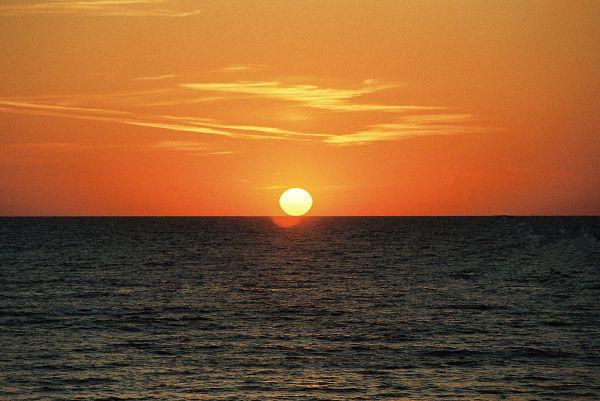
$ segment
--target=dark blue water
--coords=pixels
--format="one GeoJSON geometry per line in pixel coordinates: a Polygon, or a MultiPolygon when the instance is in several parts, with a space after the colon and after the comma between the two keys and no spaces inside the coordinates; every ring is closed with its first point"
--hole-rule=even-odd
{"type": "Polygon", "coordinates": [[[498,399],[600,399],[600,218],[496,218],[314,218],[288,229],[277,227],[267,218],[76,218],[0,219],[0,400],[265,400],[498,399]]]}

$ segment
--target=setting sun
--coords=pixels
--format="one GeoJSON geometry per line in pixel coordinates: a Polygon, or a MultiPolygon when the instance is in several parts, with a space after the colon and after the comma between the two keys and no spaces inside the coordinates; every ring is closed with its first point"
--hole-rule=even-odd
{"type": "Polygon", "coordinates": [[[282,193],[279,200],[280,208],[287,214],[293,216],[300,216],[306,214],[311,209],[313,202],[311,195],[306,190],[299,188],[291,188],[282,193]]]}
{"type": "Polygon", "coordinates": [[[419,399],[567,399],[600,394],[596,362],[600,354],[598,299],[600,254],[600,0],[453,0],[0,0],[0,311],[2,350],[0,400],[109,398],[170,399],[336,399],[373,401],[389,397],[419,399]]]}

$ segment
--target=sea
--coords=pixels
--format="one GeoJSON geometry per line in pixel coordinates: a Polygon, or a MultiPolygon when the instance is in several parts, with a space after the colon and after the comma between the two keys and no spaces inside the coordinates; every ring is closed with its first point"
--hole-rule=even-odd
{"type": "Polygon", "coordinates": [[[527,400],[600,400],[600,217],[497,217],[309,217],[289,226],[267,217],[0,218],[0,400],[527,400]]]}

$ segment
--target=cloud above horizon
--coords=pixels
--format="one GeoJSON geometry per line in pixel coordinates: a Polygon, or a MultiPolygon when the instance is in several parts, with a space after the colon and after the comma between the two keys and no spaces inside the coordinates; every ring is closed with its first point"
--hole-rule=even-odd
{"type": "Polygon", "coordinates": [[[280,100],[294,102],[306,107],[324,110],[348,112],[369,111],[376,111],[399,112],[403,111],[440,109],[441,107],[412,105],[391,105],[363,103],[353,101],[362,96],[398,87],[398,85],[367,85],[355,88],[343,89],[324,87],[312,84],[287,84],[276,81],[237,81],[235,82],[207,83],[189,83],[179,84],[180,87],[199,91],[241,94],[280,100]]]}
{"type": "Polygon", "coordinates": [[[242,140],[272,140],[309,141],[313,138],[324,138],[328,135],[291,131],[278,128],[248,125],[232,125],[209,119],[186,116],[154,115],[141,115],[124,111],[90,108],[85,108],[0,99],[0,113],[34,115],[49,117],[56,117],[122,124],[180,132],[196,133],[242,140]]]}
{"type": "Polygon", "coordinates": [[[331,135],[323,141],[329,144],[344,145],[363,144],[371,142],[396,140],[406,138],[428,136],[450,135],[488,132],[492,128],[467,125],[472,121],[474,116],[469,114],[426,114],[422,115],[399,116],[395,122],[378,124],[368,126],[367,129],[353,133],[340,135],[331,135]]]}
{"type": "Polygon", "coordinates": [[[0,5],[0,16],[37,15],[35,14],[48,15],[64,15],[103,16],[146,17],[185,17],[199,14],[202,11],[195,9],[183,9],[180,7],[174,7],[176,2],[169,0],[75,0],[71,1],[57,0],[48,0],[44,1],[29,1],[8,5],[0,5]]]}
{"type": "MultiPolygon", "coordinates": [[[[163,81],[177,77],[176,73],[134,78],[142,85],[158,85],[162,83],[163,88],[130,91],[105,94],[93,94],[44,96],[21,98],[0,98],[0,113],[33,115],[105,122],[184,133],[194,133],[203,135],[247,141],[292,141],[337,146],[362,145],[375,142],[399,140],[416,137],[484,133],[493,129],[476,125],[474,115],[462,113],[449,113],[446,108],[437,106],[403,105],[363,102],[361,96],[395,88],[399,85],[381,84],[376,79],[368,79],[358,86],[343,88],[324,87],[314,84],[288,84],[278,81],[247,81],[171,84],[165,87],[163,81]],[[286,103],[310,110],[352,113],[372,113],[367,123],[359,127],[342,129],[329,126],[327,131],[300,130],[281,127],[276,118],[268,119],[267,124],[257,124],[250,121],[240,121],[235,112],[220,114],[218,119],[212,118],[211,111],[206,111],[207,116],[179,115],[179,109],[173,110],[173,106],[232,101],[241,102],[253,97],[270,99],[276,103],[263,106],[274,113],[286,103]],[[158,108],[156,112],[148,113],[140,111],[140,107],[158,108]]],[[[203,107],[197,110],[210,110],[203,107]]]]}
{"type": "Polygon", "coordinates": [[[133,78],[133,81],[155,81],[169,79],[177,77],[177,75],[173,74],[164,74],[162,75],[148,76],[133,78]]]}
{"type": "Polygon", "coordinates": [[[224,150],[217,148],[212,143],[193,141],[169,140],[165,140],[163,141],[158,141],[151,146],[156,149],[172,151],[178,152],[182,152],[189,155],[196,156],[228,155],[238,153],[231,150],[224,150]]]}
{"type": "Polygon", "coordinates": [[[233,73],[254,71],[265,70],[269,68],[269,66],[264,64],[233,64],[226,67],[216,70],[215,72],[233,73]]]}

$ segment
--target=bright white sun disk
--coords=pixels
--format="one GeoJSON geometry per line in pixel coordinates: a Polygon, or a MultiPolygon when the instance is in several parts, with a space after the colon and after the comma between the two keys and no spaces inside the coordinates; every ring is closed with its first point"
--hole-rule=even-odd
{"type": "Polygon", "coordinates": [[[300,216],[306,214],[311,209],[313,202],[311,195],[305,190],[301,188],[291,188],[283,192],[279,200],[280,208],[287,214],[293,216],[300,216]]]}

